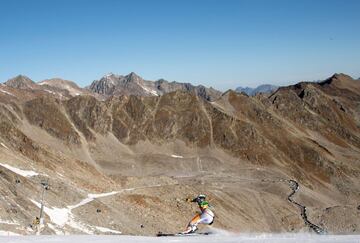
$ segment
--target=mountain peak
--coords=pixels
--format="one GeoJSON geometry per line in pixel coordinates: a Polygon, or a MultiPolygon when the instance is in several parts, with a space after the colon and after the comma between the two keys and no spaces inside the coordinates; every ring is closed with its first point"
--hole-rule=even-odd
{"type": "Polygon", "coordinates": [[[336,73],[327,79],[319,83],[320,85],[325,87],[328,86],[334,86],[342,89],[346,89],[350,90],[354,92],[360,93],[360,87],[359,83],[350,76],[342,73],[336,73]]]}
{"type": "Polygon", "coordinates": [[[352,79],[352,77],[343,73],[336,73],[329,78],[331,79],[336,79],[341,80],[348,79],[352,79]]]}
{"type": "Polygon", "coordinates": [[[321,82],[320,81],[320,85],[324,85],[337,84],[344,83],[344,84],[350,81],[353,81],[352,77],[348,75],[341,73],[336,73],[332,75],[332,76],[321,82]]]}
{"type": "Polygon", "coordinates": [[[6,85],[10,87],[17,88],[21,89],[32,88],[33,85],[36,85],[36,83],[26,76],[24,75],[19,75],[15,77],[6,81],[5,84],[6,85]]]}
{"type": "Polygon", "coordinates": [[[126,82],[140,82],[138,81],[143,80],[141,77],[134,72],[133,72],[129,73],[129,74],[125,76],[126,80],[126,82]]]}

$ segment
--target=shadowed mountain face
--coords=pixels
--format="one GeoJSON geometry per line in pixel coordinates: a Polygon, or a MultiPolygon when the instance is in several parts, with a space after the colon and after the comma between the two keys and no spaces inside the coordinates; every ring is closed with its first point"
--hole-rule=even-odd
{"type": "Polygon", "coordinates": [[[179,90],[182,91],[187,91],[194,92],[201,97],[209,101],[215,100],[221,96],[221,92],[216,90],[212,88],[207,88],[201,85],[195,86],[189,83],[169,82],[163,79],[154,82],[145,80],[139,76],[132,72],[126,76],[111,74],[105,76],[99,80],[96,80],[87,88],[93,92],[104,95],[109,96],[116,95],[114,96],[125,95],[148,96],[158,96],[167,93],[179,90]]]}
{"type": "Polygon", "coordinates": [[[59,96],[40,89],[21,89],[18,84],[0,86],[0,194],[5,200],[0,201],[0,229],[25,234],[32,234],[32,230],[26,227],[38,213],[41,192],[40,181],[49,180],[51,186],[46,195],[44,233],[101,233],[104,227],[128,234],[152,235],[159,231],[180,232],[191,218],[197,206],[186,203],[184,198],[201,193],[207,194],[216,214],[214,227],[245,232],[302,232],[308,229],[298,208],[287,200],[293,189],[289,185],[289,179],[297,181],[301,187],[292,199],[306,207],[308,220],[331,233],[360,233],[360,212],[357,208],[360,200],[360,155],[360,84],[347,75],[336,74],[320,83],[305,82],[279,89],[270,95],[259,95],[251,97],[231,91],[224,93],[219,99],[211,102],[198,96],[199,91],[188,88],[178,90],[165,81],[148,82],[133,74],[125,76],[110,75],[92,84],[91,89],[109,97],[103,101],[91,95],[59,96]],[[142,95],[122,95],[119,86],[142,95]],[[37,175],[27,176],[23,171],[35,171],[37,175]],[[161,96],[149,94],[164,90],[161,96]]]}

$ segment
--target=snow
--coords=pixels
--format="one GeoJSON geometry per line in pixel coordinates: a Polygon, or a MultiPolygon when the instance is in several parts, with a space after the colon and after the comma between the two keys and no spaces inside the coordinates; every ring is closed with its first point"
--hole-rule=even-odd
{"type": "Polygon", "coordinates": [[[122,191],[113,191],[108,193],[94,194],[88,194],[88,197],[91,198],[98,198],[105,197],[117,194],[121,192],[122,191]]]}
{"type": "MultiPolygon", "coordinates": [[[[98,198],[106,197],[118,194],[123,192],[137,190],[135,189],[140,189],[158,187],[163,186],[160,184],[155,184],[157,185],[152,185],[140,187],[132,188],[126,188],[119,191],[114,191],[105,193],[95,194],[88,194],[87,197],[82,200],[77,204],[68,206],[64,208],[51,207],[44,206],[44,211],[49,217],[51,221],[48,223],[53,223],[57,225],[57,227],[63,228],[66,224],[67,225],[84,233],[89,234],[94,234],[95,231],[106,232],[116,234],[121,234],[121,232],[115,230],[102,227],[85,224],[76,220],[72,210],[85,205],[89,203],[98,198]]],[[[30,201],[36,205],[38,208],[42,207],[40,203],[34,200],[30,199],[30,201]]],[[[56,234],[63,233],[63,231],[59,231],[55,226],[50,226],[54,230],[56,234]]]]}
{"type": "Polygon", "coordinates": [[[43,81],[36,84],[40,85],[47,85],[49,83],[47,81],[43,81]]]}
{"type": "Polygon", "coordinates": [[[52,91],[46,89],[43,91],[45,91],[52,94],[56,95],[56,93],[52,91]]]}
{"type": "Polygon", "coordinates": [[[122,232],[115,230],[114,230],[107,228],[103,227],[95,226],[95,230],[96,229],[101,232],[106,233],[122,234],[122,232]]]}
{"type": "Polygon", "coordinates": [[[49,223],[47,224],[49,228],[53,230],[57,235],[61,235],[64,233],[60,230],[56,228],[58,227],[56,227],[52,224],[49,223]]]}
{"type": "Polygon", "coordinates": [[[38,173],[33,171],[27,170],[18,169],[18,168],[5,164],[0,163],[1,166],[6,168],[11,171],[24,177],[30,177],[39,175],[38,173]]]}
{"type": "Polygon", "coordinates": [[[4,93],[9,95],[14,96],[13,94],[7,91],[0,89],[0,91],[4,93]]]}
{"type": "Polygon", "coordinates": [[[95,199],[93,198],[88,198],[90,197],[86,198],[79,202],[78,204],[74,205],[68,206],[68,209],[72,210],[73,209],[80,207],[88,203],[89,203],[95,199]]]}
{"type": "Polygon", "coordinates": [[[122,191],[112,191],[112,192],[97,194],[88,194],[88,197],[79,202],[78,204],[74,205],[68,206],[68,210],[69,209],[71,210],[79,207],[89,203],[93,201],[94,199],[99,198],[105,197],[117,194],[121,192],[122,191]]]}
{"type": "Polygon", "coordinates": [[[2,146],[7,149],[9,149],[4,143],[0,143],[1,145],[2,146]]]}
{"type": "Polygon", "coordinates": [[[156,96],[160,96],[159,95],[155,90],[153,90],[141,85],[141,84],[138,85],[148,93],[156,96]]]}
{"type": "MultiPolygon", "coordinates": [[[[4,231],[0,230],[0,236],[19,236],[19,234],[9,231],[4,231]]],[[[0,242],[6,242],[2,240],[3,237],[0,237],[0,242]]],[[[4,237],[4,240],[5,239],[9,238],[8,237],[4,237]]],[[[8,242],[13,242],[11,241],[5,241],[8,242]]]]}
{"type": "MultiPolygon", "coordinates": [[[[64,226],[68,220],[69,218],[69,209],[65,208],[55,208],[57,207],[49,208],[44,206],[44,211],[50,218],[52,222],[60,226],[64,226]]],[[[41,208],[41,204],[31,199],[30,201],[35,204],[38,208],[41,208]]]]}
{"type": "Polygon", "coordinates": [[[16,225],[21,225],[18,223],[9,221],[0,219],[0,224],[16,225]]]}
{"type": "MultiPolygon", "coordinates": [[[[5,243],[23,243],[27,242],[46,243],[58,242],[65,243],[86,243],[90,242],[97,243],[121,243],[125,242],[134,243],[164,243],[168,242],[189,243],[213,243],[217,242],[230,243],[286,243],[290,242],[295,243],[359,243],[360,235],[326,235],[322,236],[309,234],[253,234],[249,235],[245,234],[240,234],[236,235],[220,235],[198,236],[176,237],[154,237],[132,236],[127,236],[83,235],[59,236],[51,236],[47,235],[41,236],[0,236],[0,242],[5,243]]],[[[8,232],[0,231],[0,234],[4,235],[8,235],[8,232]]]]}
{"type": "Polygon", "coordinates": [[[183,158],[183,156],[177,155],[173,155],[175,154],[171,155],[171,157],[176,158],[183,158]]]}
{"type": "MultiPolygon", "coordinates": [[[[51,222],[55,224],[60,227],[62,227],[66,224],[73,228],[85,233],[89,234],[93,234],[95,230],[103,232],[109,232],[119,234],[122,232],[110,229],[94,226],[84,224],[75,220],[75,216],[73,215],[71,211],[76,208],[80,207],[91,202],[95,199],[109,196],[114,195],[128,189],[125,189],[121,191],[114,191],[106,193],[96,194],[88,194],[88,197],[82,200],[77,204],[68,206],[65,208],[61,208],[53,207],[51,208],[44,206],[44,211],[50,218],[51,222]]],[[[42,207],[40,203],[31,199],[29,200],[39,208],[42,207]]],[[[55,227],[54,231],[58,234],[55,227]]],[[[56,226],[51,226],[54,227],[56,226]]]]}

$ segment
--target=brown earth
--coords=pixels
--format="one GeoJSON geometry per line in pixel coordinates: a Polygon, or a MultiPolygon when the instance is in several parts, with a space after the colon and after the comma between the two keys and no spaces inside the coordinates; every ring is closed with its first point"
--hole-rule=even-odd
{"type": "Polygon", "coordinates": [[[128,234],[152,235],[158,231],[173,232],[181,231],[196,211],[196,206],[185,202],[184,198],[202,193],[207,194],[216,214],[215,227],[241,232],[297,232],[309,230],[302,220],[299,209],[286,200],[291,191],[287,180],[293,179],[299,182],[300,190],[293,198],[307,207],[309,220],[332,233],[360,233],[360,223],[358,206],[360,202],[359,180],[360,170],[360,83],[343,74],[337,74],[321,83],[305,82],[279,89],[273,94],[250,97],[230,91],[223,94],[220,99],[210,102],[200,98],[195,92],[177,91],[154,97],[129,96],[111,97],[104,101],[85,95],[61,98],[44,91],[16,87],[0,86],[5,92],[0,92],[0,162],[24,170],[35,170],[39,175],[26,178],[0,165],[0,229],[25,234],[33,234],[27,227],[38,214],[39,209],[31,200],[40,202],[41,189],[40,182],[48,179],[51,188],[46,194],[45,207],[66,209],[69,205],[76,205],[91,194],[117,191],[113,194],[97,198],[71,210],[76,226],[69,220],[63,225],[57,225],[46,213],[44,233],[102,233],[93,226],[107,227],[128,234]]]}

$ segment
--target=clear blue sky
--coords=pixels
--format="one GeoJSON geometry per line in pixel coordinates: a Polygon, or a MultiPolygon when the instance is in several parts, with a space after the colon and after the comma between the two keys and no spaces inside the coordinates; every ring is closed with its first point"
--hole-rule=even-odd
{"type": "Polygon", "coordinates": [[[360,0],[340,0],[283,1],[269,0],[260,1],[252,0],[245,1],[183,0],[149,1],[73,0],[0,0],[0,83],[19,74],[24,74],[37,81],[53,77],[60,77],[75,81],[82,87],[110,72],[124,74],[134,71],[146,79],[153,80],[160,78],[202,84],[224,90],[240,86],[255,86],[262,83],[285,84],[303,80],[315,80],[325,78],[336,72],[344,72],[356,78],[360,77],[360,0]]]}

